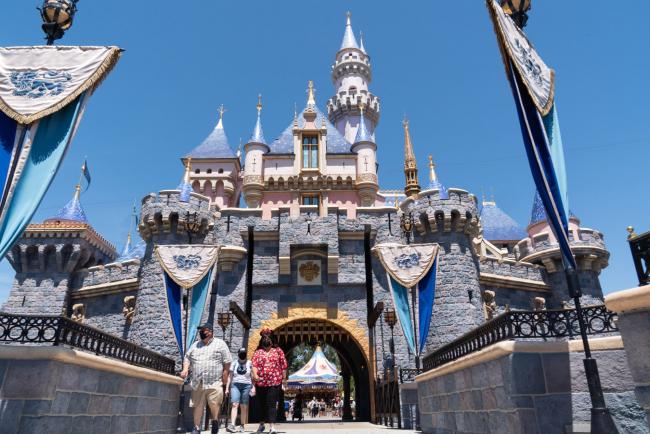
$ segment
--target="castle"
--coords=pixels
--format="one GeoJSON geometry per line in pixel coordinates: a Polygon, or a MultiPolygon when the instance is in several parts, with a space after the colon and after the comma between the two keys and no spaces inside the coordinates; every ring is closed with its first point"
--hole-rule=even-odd
{"type": "MultiPolygon", "coordinates": [[[[341,354],[344,382],[354,378],[358,419],[370,420],[373,383],[388,366],[415,367],[415,356],[408,349],[399,326],[391,328],[376,309],[380,301],[386,309],[393,306],[385,271],[371,250],[374,245],[387,242],[437,243],[440,247],[436,293],[429,336],[423,354],[471,330],[505,309],[539,309],[563,307],[569,300],[558,246],[546,221],[540,201],[535,199],[530,223],[525,230],[491,201],[480,201],[468,191],[444,186],[437,176],[432,159],[428,161],[429,183],[420,188],[413,139],[404,121],[405,192],[383,191],[379,187],[377,151],[381,151],[381,138],[375,134],[381,111],[379,98],[370,91],[372,68],[369,55],[354,33],[348,16],[343,39],[332,66],[333,95],[325,104],[326,112],[319,109],[311,81],[305,108],[295,114],[275,141],[266,141],[262,126],[262,101],[258,102],[255,124],[241,156],[228,141],[222,113],[211,135],[181,159],[186,170],[180,187],[149,194],[142,199],[138,230],[143,242],[132,245],[130,239],[121,254],[91,226],[83,210],[77,188],[71,201],[56,215],[39,224],[31,224],[7,256],[16,273],[11,292],[2,310],[9,313],[65,315],[177,359],[178,351],[167,316],[162,267],[152,253],[156,245],[187,244],[220,245],[218,269],[204,315],[210,321],[228,318],[223,333],[234,352],[241,346],[256,347],[261,327],[274,328],[285,351],[301,341],[316,340],[330,344],[341,354]],[[389,336],[394,335],[396,360],[387,359],[389,336]],[[400,224],[405,218],[410,220],[414,230],[405,233],[400,224]]],[[[598,231],[581,227],[577,217],[570,217],[570,236],[587,305],[603,302],[598,276],[610,256],[598,231]]]]}

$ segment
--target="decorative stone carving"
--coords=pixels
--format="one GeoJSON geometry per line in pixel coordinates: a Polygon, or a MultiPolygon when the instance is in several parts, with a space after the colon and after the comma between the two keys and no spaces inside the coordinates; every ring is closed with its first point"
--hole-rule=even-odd
{"type": "Polygon", "coordinates": [[[484,315],[486,320],[491,320],[496,316],[497,312],[497,305],[495,301],[495,292],[490,290],[485,290],[482,295],[484,310],[484,315]]]}
{"type": "Polygon", "coordinates": [[[546,310],[546,302],[545,298],[541,297],[535,297],[533,301],[534,310],[537,311],[541,311],[546,310]]]}
{"type": "Polygon", "coordinates": [[[305,261],[298,261],[298,269],[299,275],[298,284],[302,285],[306,285],[321,284],[321,267],[316,261],[310,260],[305,261]]]}
{"type": "Polygon", "coordinates": [[[132,322],[135,314],[136,298],[135,296],[126,296],[123,301],[123,308],[122,312],[126,320],[126,324],[130,325],[132,322]]]}
{"type": "Polygon", "coordinates": [[[84,304],[80,303],[78,303],[73,305],[71,319],[74,321],[79,323],[83,323],[85,319],[85,308],[84,304]]]}

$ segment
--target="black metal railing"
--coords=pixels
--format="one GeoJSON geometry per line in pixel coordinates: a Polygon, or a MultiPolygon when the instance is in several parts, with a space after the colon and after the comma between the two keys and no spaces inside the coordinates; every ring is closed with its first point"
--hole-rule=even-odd
{"type": "Polygon", "coordinates": [[[19,315],[0,313],[0,342],[5,343],[65,345],[94,353],[94,354],[116,359],[135,365],[152,369],[174,375],[175,361],[152,351],[141,347],[133,343],[111,335],[91,326],[81,324],[63,316],[51,316],[19,315]]]}
{"type": "MultiPolygon", "coordinates": [[[[497,342],[513,339],[530,339],[545,340],[549,338],[580,338],[580,333],[577,314],[574,308],[564,310],[520,311],[512,311],[506,312],[425,356],[423,360],[423,370],[427,371],[450,362],[468,354],[478,351],[497,342]]],[[[616,332],[618,330],[615,322],[616,316],[615,312],[608,311],[604,305],[583,308],[583,316],[587,330],[587,334],[591,335],[616,332]]]]}
{"type": "Polygon", "coordinates": [[[628,239],[633,259],[639,281],[639,285],[641,286],[650,284],[650,232],[639,235],[631,235],[628,239]]]}
{"type": "Polygon", "coordinates": [[[402,428],[402,423],[400,409],[399,385],[395,371],[391,370],[384,373],[384,378],[377,378],[375,382],[375,424],[383,425],[389,427],[393,427],[402,428]]]}
{"type": "Polygon", "coordinates": [[[400,382],[401,384],[413,382],[414,381],[416,376],[422,373],[422,369],[412,368],[400,368],[399,373],[400,382]]]}

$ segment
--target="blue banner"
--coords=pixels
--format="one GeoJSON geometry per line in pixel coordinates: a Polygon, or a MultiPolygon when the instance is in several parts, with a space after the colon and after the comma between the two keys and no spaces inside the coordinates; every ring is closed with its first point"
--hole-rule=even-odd
{"type": "Polygon", "coordinates": [[[210,269],[207,275],[192,288],[191,303],[191,308],[187,333],[188,334],[188,338],[186,342],[186,351],[190,347],[196,338],[197,328],[201,323],[201,319],[205,308],[207,298],[212,280],[211,278],[213,269],[210,269]]]}
{"type": "Polygon", "coordinates": [[[437,271],[437,257],[433,265],[427,273],[418,284],[419,321],[419,350],[422,354],[428,335],[430,326],[435,295],[437,271]]]}
{"type": "MultiPolygon", "coordinates": [[[[22,234],[32,218],[57,172],[78,124],[78,120],[85,98],[85,94],[81,94],[75,101],[59,111],[38,121],[37,125],[31,125],[28,136],[35,132],[28,155],[20,172],[20,177],[11,176],[4,190],[14,187],[13,195],[7,198],[3,208],[4,214],[0,227],[0,258],[4,257],[15,242],[22,234]]],[[[12,128],[5,119],[2,124],[3,143],[11,134],[12,128]]]]}
{"type": "Polygon", "coordinates": [[[549,113],[550,118],[545,121],[541,116],[525,88],[518,73],[510,60],[508,70],[508,76],[515,100],[525,147],[530,167],[536,187],[546,211],[548,222],[559,244],[564,265],[568,269],[576,269],[576,263],[571,251],[568,236],[568,205],[566,201],[566,181],[561,140],[555,109],[549,113]],[[554,149],[549,141],[549,136],[553,138],[554,149]],[[558,154],[562,154],[562,159],[558,159],[558,154]],[[547,134],[547,125],[551,133],[547,134]]]}
{"type": "Polygon", "coordinates": [[[182,359],[184,355],[182,317],[181,301],[182,299],[182,288],[164,272],[164,277],[166,289],[167,307],[172,329],[176,339],[181,358],[182,359]]]}
{"type": "Polygon", "coordinates": [[[415,342],[414,329],[411,318],[411,311],[409,306],[408,289],[399,283],[392,277],[388,275],[390,282],[391,292],[395,308],[399,322],[403,331],[404,336],[408,346],[413,353],[415,353],[415,342]]]}

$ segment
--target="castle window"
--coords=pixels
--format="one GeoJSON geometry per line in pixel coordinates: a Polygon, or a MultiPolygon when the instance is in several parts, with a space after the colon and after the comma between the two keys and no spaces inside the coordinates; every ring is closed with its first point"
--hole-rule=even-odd
{"type": "Polygon", "coordinates": [[[207,173],[210,174],[212,173],[212,169],[207,169],[207,173]]]}
{"type": "Polygon", "coordinates": [[[218,169],[218,173],[221,174],[223,173],[223,168],[219,168],[221,169],[218,169]]]}
{"type": "Polygon", "coordinates": [[[320,202],[320,198],[319,194],[315,193],[312,193],[308,194],[303,194],[301,198],[302,205],[314,205],[318,206],[320,202]]]}
{"type": "Polygon", "coordinates": [[[302,168],[305,169],[318,168],[318,136],[303,136],[302,143],[302,168]]]}

